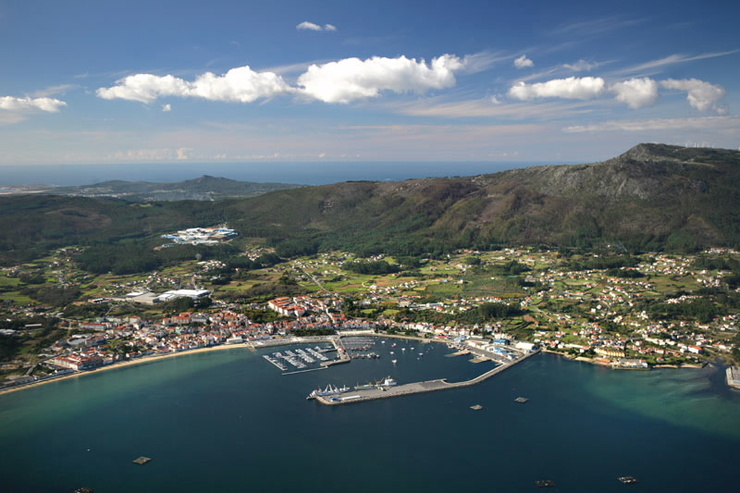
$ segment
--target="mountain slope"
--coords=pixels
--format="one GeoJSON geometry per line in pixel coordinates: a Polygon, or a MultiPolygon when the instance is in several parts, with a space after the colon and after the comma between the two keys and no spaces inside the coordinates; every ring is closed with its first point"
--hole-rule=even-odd
{"type": "Polygon", "coordinates": [[[74,244],[128,243],[135,244],[179,228],[225,223],[238,230],[242,238],[262,238],[277,246],[280,254],[289,255],[331,249],[345,249],[361,253],[429,254],[446,252],[456,248],[488,248],[504,245],[540,244],[584,248],[613,244],[636,250],[691,251],[712,246],[740,247],[740,151],[686,148],[644,143],[615,158],[601,163],[571,166],[541,166],[470,177],[411,180],[400,182],[352,182],[276,191],[252,198],[210,202],[196,201],[140,203],[78,197],[20,196],[0,198],[0,261],[7,264],[42,254],[48,248],[74,244]]]}
{"type": "Polygon", "coordinates": [[[569,166],[540,166],[466,178],[412,180],[394,183],[354,182],[273,193],[231,206],[229,214],[236,218],[235,226],[260,225],[262,235],[281,237],[311,238],[328,247],[356,248],[366,246],[412,252],[476,245],[544,243],[548,244],[590,246],[596,243],[618,242],[637,249],[692,249],[715,245],[737,245],[740,238],[740,154],[736,151],[685,148],[643,143],[617,158],[596,164],[569,166]]]}

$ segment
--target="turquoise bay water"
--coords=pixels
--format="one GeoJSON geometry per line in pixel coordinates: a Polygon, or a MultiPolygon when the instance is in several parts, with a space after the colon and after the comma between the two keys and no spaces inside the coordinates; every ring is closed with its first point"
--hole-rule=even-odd
{"type": "Polygon", "coordinates": [[[740,393],[726,389],[717,369],[641,372],[617,372],[544,354],[536,356],[477,386],[337,407],[325,407],[304,397],[313,388],[330,384],[350,386],[391,375],[401,383],[434,378],[467,379],[491,367],[468,362],[466,357],[443,357],[451,351],[444,345],[401,342],[389,356],[390,346],[377,344],[380,360],[359,360],[327,370],[284,376],[261,357],[268,350],[253,352],[243,349],[187,355],[70,380],[0,396],[0,490],[10,492],[68,492],[85,485],[98,492],[241,491],[459,491],[535,491],[535,479],[553,479],[558,486],[550,491],[622,491],[626,488],[645,491],[735,491],[740,477],[735,465],[740,449],[740,393]],[[639,477],[640,485],[624,486],[615,479],[626,474],[639,477]],[[130,462],[141,454],[154,460],[143,467],[130,462]],[[531,399],[524,405],[513,401],[518,395],[531,399]],[[469,409],[475,403],[485,407],[479,411],[469,409]]]}

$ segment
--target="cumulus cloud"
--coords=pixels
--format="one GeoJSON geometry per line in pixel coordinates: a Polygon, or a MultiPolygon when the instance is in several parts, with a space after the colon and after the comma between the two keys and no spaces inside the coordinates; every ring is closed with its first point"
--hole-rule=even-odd
{"type": "Polygon", "coordinates": [[[187,94],[188,90],[188,82],[170,75],[162,76],[158,76],[150,74],[135,74],[120,80],[116,86],[109,88],[99,88],[96,93],[100,98],[107,99],[122,99],[149,103],[160,97],[167,96],[183,96],[187,94]]]}
{"type": "Polygon", "coordinates": [[[709,109],[717,110],[717,103],[726,93],[723,87],[696,79],[683,79],[681,80],[669,79],[661,82],[661,86],[667,89],[683,91],[687,91],[687,100],[691,106],[700,111],[705,111],[709,109]]]}
{"type": "Polygon", "coordinates": [[[454,86],[456,82],[454,73],[465,65],[458,57],[451,55],[443,55],[432,60],[430,66],[423,60],[419,61],[402,56],[395,58],[375,57],[364,60],[350,58],[319,65],[311,65],[306,72],[299,77],[297,82],[306,96],[328,103],[348,103],[355,100],[376,97],[383,91],[390,91],[398,93],[411,92],[422,93],[431,89],[440,89],[454,86]]]}
{"type": "Polygon", "coordinates": [[[0,109],[18,112],[40,111],[51,112],[58,112],[63,107],[67,105],[67,103],[57,99],[45,97],[33,98],[28,97],[20,98],[7,96],[5,97],[0,97],[0,109]]]}
{"type": "Polygon", "coordinates": [[[514,64],[516,68],[520,69],[534,66],[534,62],[525,55],[523,55],[514,60],[514,64]]]}
{"type": "Polygon", "coordinates": [[[291,90],[288,85],[278,74],[270,72],[263,72],[259,73],[252,70],[247,66],[232,69],[222,76],[217,76],[212,73],[207,73],[197,78],[192,85],[192,95],[210,100],[249,103],[262,98],[268,98],[291,90]]]}
{"type": "Polygon", "coordinates": [[[616,99],[621,102],[626,103],[630,108],[635,109],[654,104],[658,97],[658,85],[655,80],[648,78],[635,78],[615,83],[609,89],[616,94],[616,99]]]}
{"type": "Polygon", "coordinates": [[[304,21],[297,25],[296,28],[298,30],[323,31],[336,31],[337,27],[331,24],[326,24],[322,26],[312,22],[304,21]]]}
{"type": "Polygon", "coordinates": [[[209,72],[200,76],[192,83],[171,75],[159,76],[148,74],[140,74],[132,75],[118,81],[117,85],[110,88],[100,88],[97,92],[98,97],[105,99],[122,99],[150,103],[161,97],[173,96],[202,98],[206,100],[249,103],[261,98],[268,98],[291,90],[288,84],[277,74],[270,72],[256,72],[247,66],[231,69],[221,77],[209,72]]]}
{"type": "Polygon", "coordinates": [[[595,98],[602,94],[605,89],[605,80],[599,77],[571,77],[563,79],[556,79],[541,83],[530,84],[520,81],[510,88],[508,93],[510,97],[520,100],[525,101],[542,98],[556,98],[586,100],[595,98]]]}

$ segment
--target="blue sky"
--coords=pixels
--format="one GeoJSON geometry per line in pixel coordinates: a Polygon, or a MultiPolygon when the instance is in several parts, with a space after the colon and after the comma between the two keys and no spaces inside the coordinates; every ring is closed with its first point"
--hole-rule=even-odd
{"type": "Polygon", "coordinates": [[[428,161],[504,161],[591,162],[612,157],[643,141],[731,148],[740,147],[740,38],[738,6],[733,1],[504,1],[480,0],[371,1],[129,0],[125,2],[100,0],[0,0],[0,164],[211,162],[428,161]]]}

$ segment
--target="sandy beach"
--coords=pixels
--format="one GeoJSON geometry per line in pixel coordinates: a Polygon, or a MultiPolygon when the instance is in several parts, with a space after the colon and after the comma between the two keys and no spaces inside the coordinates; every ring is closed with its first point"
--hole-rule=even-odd
{"type": "Polygon", "coordinates": [[[146,356],[102,367],[92,370],[67,374],[56,378],[51,378],[38,381],[32,383],[19,385],[14,387],[0,389],[0,395],[20,391],[39,386],[55,382],[82,377],[107,371],[120,369],[126,367],[180,356],[184,356],[208,352],[242,348],[241,349],[249,348],[251,346],[246,343],[236,344],[222,345],[177,352],[157,355],[146,356]]]}

